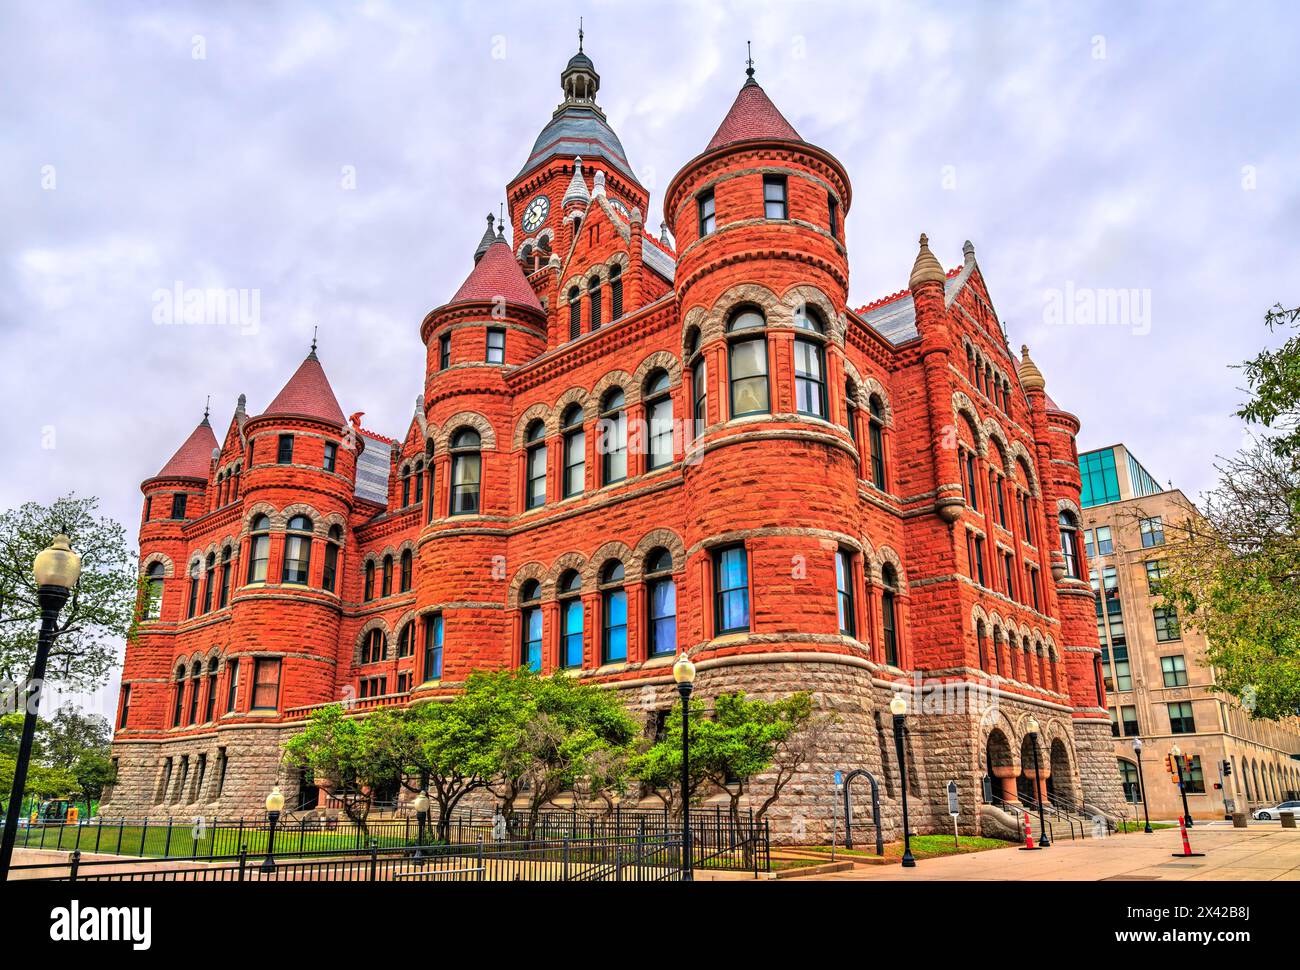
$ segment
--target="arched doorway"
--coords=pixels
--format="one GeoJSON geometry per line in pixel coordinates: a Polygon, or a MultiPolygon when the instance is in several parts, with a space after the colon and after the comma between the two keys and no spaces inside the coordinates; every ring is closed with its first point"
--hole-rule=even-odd
{"type": "Polygon", "coordinates": [[[1077,802],[1069,754],[1066,744],[1061,738],[1053,739],[1050,745],[1049,767],[1050,773],[1047,779],[1047,792],[1049,800],[1060,807],[1071,809],[1077,807],[1077,802]]]}
{"type": "Polygon", "coordinates": [[[1039,745],[1037,753],[1039,767],[1044,780],[1051,775],[1050,763],[1046,761],[1047,753],[1041,749],[1042,739],[1028,734],[1022,739],[1020,755],[1021,770],[1017,780],[1017,792],[1020,800],[1037,803],[1042,800],[1044,792],[1042,782],[1036,783],[1037,774],[1035,768],[1035,742],[1039,745]]]}
{"type": "Polygon", "coordinates": [[[1017,771],[1008,739],[1001,729],[995,728],[989,734],[986,745],[986,770],[990,777],[994,798],[1008,802],[1019,802],[1016,787],[1017,771]]]}
{"type": "Polygon", "coordinates": [[[1135,763],[1123,758],[1118,758],[1118,765],[1125,802],[1136,805],[1142,800],[1139,773],[1135,763]]]}

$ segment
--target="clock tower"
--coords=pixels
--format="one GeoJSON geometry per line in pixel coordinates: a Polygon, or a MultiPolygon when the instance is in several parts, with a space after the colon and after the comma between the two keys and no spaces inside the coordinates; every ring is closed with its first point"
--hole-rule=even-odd
{"type": "Polygon", "coordinates": [[[559,78],[564,97],[538,136],[522,168],[506,188],[515,252],[528,274],[544,265],[551,252],[572,240],[573,224],[571,211],[566,218],[566,197],[581,178],[584,193],[593,188],[598,178],[611,208],[627,222],[633,209],[648,211],[648,192],[635,175],[621,143],[596,100],[601,78],[584,49],[581,30],[578,51],[567,63],[559,78]]]}

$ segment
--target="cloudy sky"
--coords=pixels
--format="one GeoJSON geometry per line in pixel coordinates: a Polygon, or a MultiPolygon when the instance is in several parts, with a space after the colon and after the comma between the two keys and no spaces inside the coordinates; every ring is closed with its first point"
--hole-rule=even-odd
{"type": "MultiPolygon", "coordinates": [[[[0,7],[0,371],[9,413],[0,506],[88,493],[133,530],[140,511],[139,481],[155,473],[201,417],[207,395],[222,430],[241,391],[256,414],[296,368],[319,325],[321,357],[345,412],[364,411],[367,427],[397,436],[408,421],[424,368],[418,323],[462,281],[484,222],[560,98],[558,74],[574,49],[579,15],[602,82],[600,100],[652,198],[649,223],[662,219],[661,192],[681,164],[702,150],[744,79],[745,40],[752,40],[759,81],[802,135],[840,157],[855,183],[847,227],[854,306],[904,287],[922,229],[946,266],[959,264],[963,240],[972,240],[1013,346],[1028,342],[1056,400],[1083,419],[1082,447],[1125,441],[1156,476],[1194,495],[1212,482],[1212,458],[1241,444],[1239,379],[1229,367],[1269,342],[1261,317],[1272,302],[1300,302],[1300,133],[1294,48],[1300,22],[1294,3],[766,3],[311,3],[81,3],[49,0],[0,7]],[[255,291],[259,312],[254,325],[169,325],[163,292],[179,287],[255,291]]],[[[111,711],[113,686],[95,704],[111,711]]]]}

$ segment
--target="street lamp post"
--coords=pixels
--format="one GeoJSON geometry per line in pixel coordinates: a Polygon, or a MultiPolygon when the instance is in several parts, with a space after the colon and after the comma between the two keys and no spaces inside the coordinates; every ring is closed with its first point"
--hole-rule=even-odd
{"type": "Polygon", "coordinates": [[[902,867],[915,867],[916,861],[910,850],[910,825],[907,796],[908,782],[904,741],[905,721],[908,705],[901,693],[896,693],[890,703],[889,707],[892,714],[897,758],[900,772],[900,784],[902,804],[904,837],[904,853],[902,859],[902,867]]]}
{"type": "Polygon", "coordinates": [[[1150,824],[1148,806],[1145,791],[1145,786],[1141,756],[1143,748],[1143,743],[1140,737],[1134,737],[1132,745],[1136,757],[1139,776],[1139,791],[1144,811],[1145,833],[1150,835],[1152,831],[1150,824]]]}
{"type": "Polygon", "coordinates": [[[416,850],[413,857],[415,861],[419,862],[423,860],[422,846],[424,845],[425,832],[429,805],[429,799],[424,791],[420,791],[413,801],[413,807],[416,812],[418,827],[418,837],[416,850]]]}
{"type": "Polygon", "coordinates": [[[682,750],[681,787],[683,828],[682,837],[682,877],[684,881],[693,881],[693,854],[690,822],[689,789],[689,705],[696,669],[684,651],[673,666],[673,674],[682,702],[682,750]]]}
{"type": "Polygon", "coordinates": [[[1183,773],[1182,751],[1176,743],[1171,749],[1170,754],[1174,757],[1178,784],[1184,811],[1184,817],[1185,825],[1189,828],[1193,826],[1193,821],[1188,805],[1186,789],[1183,773]]]}
{"type": "Polygon", "coordinates": [[[4,822],[3,839],[0,843],[0,881],[7,881],[17,832],[17,827],[33,744],[40,698],[49,654],[55,639],[58,616],[78,580],[81,569],[80,556],[71,549],[68,536],[61,534],[56,536],[50,546],[37,555],[33,567],[41,616],[41,625],[35,657],[26,691],[26,709],[18,754],[15,764],[12,791],[4,822]]]}
{"type": "Polygon", "coordinates": [[[1040,819],[1040,839],[1039,844],[1042,849],[1052,846],[1050,840],[1045,822],[1044,805],[1046,790],[1042,782],[1039,752],[1039,724],[1035,718],[1031,716],[1027,723],[1027,730],[1032,743],[1034,759],[1036,793],[1038,804],[1038,812],[1040,819]]]}
{"type": "Polygon", "coordinates": [[[276,828],[284,803],[284,797],[277,784],[272,790],[265,802],[269,825],[267,854],[260,868],[263,873],[269,873],[276,869],[273,856],[276,828]]]}

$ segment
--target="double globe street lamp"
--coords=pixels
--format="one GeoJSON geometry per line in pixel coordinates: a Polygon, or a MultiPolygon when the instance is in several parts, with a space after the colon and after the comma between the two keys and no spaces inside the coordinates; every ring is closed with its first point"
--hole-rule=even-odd
{"type": "Polygon", "coordinates": [[[58,616],[78,581],[81,570],[81,557],[71,549],[69,536],[62,534],[56,536],[50,546],[36,556],[33,569],[37,585],[37,597],[41,615],[41,627],[29,682],[23,692],[26,698],[26,710],[18,753],[15,764],[12,791],[4,822],[3,839],[0,843],[0,881],[7,881],[16,838],[18,821],[33,745],[40,698],[49,654],[55,640],[58,616]]]}

